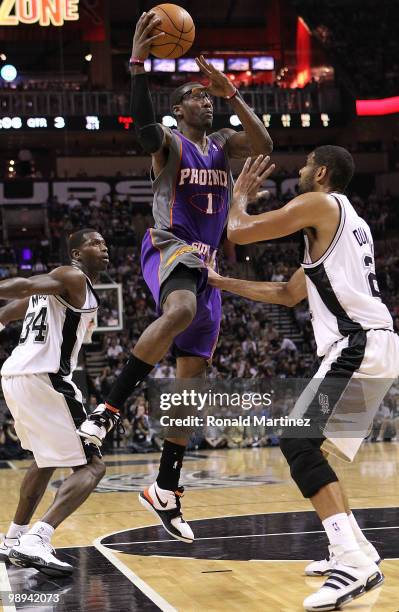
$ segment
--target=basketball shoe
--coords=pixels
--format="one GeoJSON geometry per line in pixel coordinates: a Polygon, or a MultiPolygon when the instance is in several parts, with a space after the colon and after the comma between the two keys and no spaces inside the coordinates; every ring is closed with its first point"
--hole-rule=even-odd
{"type": "Polygon", "coordinates": [[[174,538],[187,543],[192,543],[194,539],[194,535],[188,523],[183,519],[180,500],[184,492],[184,487],[178,487],[177,492],[161,489],[156,482],[139,494],[139,500],[143,507],[150,511],[160,519],[166,531],[174,538]]]}
{"type": "Polygon", "coordinates": [[[20,538],[19,546],[11,549],[9,553],[9,559],[12,564],[18,567],[31,567],[36,569],[46,575],[54,577],[69,576],[73,571],[73,566],[67,563],[60,561],[55,555],[55,551],[48,540],[38,535],[28,534],[20,538]]]}
{"type": "Polygon", "coordinates": [[[14,547],[18,547],[19,545],[19,537],[13,538],[7,538],[5,535],[4,538],[0,543],[0,562],[9,563],[9,554],[12,548],[14,547]]]}
{"type": "MultiPolygon", "coordinates": [[[[305,575],[310,576],[321,576],[328,575],[332,570],[334,566],[334,557],[333,546],[328,546],[329,554],[328,558],[318,561],[313,561],[305,567],[305,575]]],[[[374,563],[379,564],[381,561],[379,554],[375,547],[369,542],[365,543],[359,543],[360,550],[374,563]]]]}
{"type": "Polygon", "coordinates": [[[99,447],[101,447],[103,441],[108,432],[112,430],[114,426],[120,423],[120,415],[118,412],[114,412],[107,408],[105,404],[99,404],[95,410],[90,414],[77,430],[78,435],[90,441],[99,447]]]}
{"type": "Polygon", "coordinates": [[[383,583],[384,577],[377,565],[373,562],[361,550],[349,551],[344,552],[341,546],[335,546],[333,552],[333,566],[326,581],[319,590],[306,598],[303,603],[305,609],[309,612],[325,612],[339,609],[343,605],[364,594],[383,583]]]}

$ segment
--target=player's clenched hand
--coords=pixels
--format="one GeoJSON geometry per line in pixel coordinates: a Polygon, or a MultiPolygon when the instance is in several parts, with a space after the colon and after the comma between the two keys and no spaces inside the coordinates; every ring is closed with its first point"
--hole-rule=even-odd
{"type": "Polygon", "coordinates": [[[196,58],[196,62],[200,69],[209,79],[209,84],[206,88],[212,96],[221,97],[231,96],[235,91],[235,87],[226,76],[224,73],[216,69],[212,64],[208,63],[202,55],[198,58],[196,58]]]}
{"type": "Polygon", "coordinates": [[[155,15],[157,14],[150,12],[142,14],[137,23],[133,39],[132,53],[132,57],[144,60],[148,58],[152,44],[165,34],[162,32],[152,36],[151,35],[153,28],[160,24],[161,20],[155,15]]]}
{"type": "Polygon", "coordinates": [[[246,201],[250,201],[256,199],[258,191],[263,182],[270,176],[275,168],[275,164],[270,164],[270,157],[268,156],[259,155],[251,164],[251,158],[247,158],[243,168],[235,184],[233,194],[235,198],[245,197],[246,201]]]}

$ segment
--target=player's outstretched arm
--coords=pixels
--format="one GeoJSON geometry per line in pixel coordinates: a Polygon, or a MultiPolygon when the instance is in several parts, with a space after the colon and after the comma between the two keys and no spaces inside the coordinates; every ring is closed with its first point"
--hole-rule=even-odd
{"type": "Polygon", "coordinates": [[[287,236],[307,227],[316,227],[317,221],[322,215],[325,206],[326,194],[319,192],[309,192],[296,197],[280,209],[256,215],[248,215],[247,210],[247,204],[252,200],[255,193],[274,170],[275,165],[270,163],[270,157],[260,155],[251,164],[251,158],[247,159],[234,187],[233,196],[228,222],[227,233],[228,239],[237,244],[245,244],[287,236]]]}
{"type": "Polygon", "coordinates": [[[270,282],[248,281],[238,279],[223,277],[218,274],[212,269],[208,267],[208,283],[213,286],[226,291],[252,300],[266,303],[283,305],[289,307],[293,307],[307,297],[307,293],[305,275],[302,268],[298,268],[288,282],[270,282]]]}
{"type": "Polygon", "coordinates": [[[219,131],[226,133],[229,137],[226,145],[229,156],[233,158],[243,158],[260,154],[268,154],[272,152],[273,148],[273,142],[266,128],[262,122],[247,104],[240,95],[238,91],[224,73],[218,70],[212,65],[207,62],[202,55],[196,61],[200,69],[209,79],[208,91],[215,96],[224,97],[230,104],[234,112],[240,119],[244,131],[238,132],[229,128],[225,128],[219,131]]]}
{"type": "Polygon", "coordinates": [[[0,331],[4,327],[10,322],[20,320],[24,318],[28,307],[29,302],[29,298],[19,299],[13,300],[0,308],[0,331]]]}
{"type": "Polygon", "coordinates": [[[27,278],[17,277],[5,280],[0,282],[0,299],[26,299],[33,295],[58,295],[63,297],[69,301],[74,306],[81,307],[84,297],[86,289],[86,282],[84,274],[79,270],[70,266],[64,266],[58,268],[47,274],[38,275],[27,278]]]}
{"type": "Polygon", "coordinates": [[[170,141],[170,132],[157,122],[149,87],[148,79],[144,69],[144,61],[148,58],[151,46],[155,40],[159,39],[164,33],[151,36],[152,29],[162,21],[151,11],[142,14],[137,23],[133,39],[132,54],[130,62],[131,82],[131,115],[134,119],[138,140],[145,151],[152,155],[156,173],[162,169],[167,157],[167,148],[170,141]]]}

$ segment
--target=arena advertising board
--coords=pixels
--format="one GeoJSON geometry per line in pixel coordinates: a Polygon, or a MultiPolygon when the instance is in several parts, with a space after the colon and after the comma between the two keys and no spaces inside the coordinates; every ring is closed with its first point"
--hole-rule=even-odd
{"type": "MultiPolygon", "coordinates": [[[[108,178],[101,180],[70,180],[48,181],[16,180],[0,182],[0,205],[42,205],[48,201],[50,197],[56,196],[59,202],[66,202],[69,196],[72,195],[81,200],[84,205],[94,198],[99,201],[105,197],[117,197],[121,200],[128,198],[132,202],[153,204],[153,196],[150,179],[137,179],[121,180],[108,178]]],[[[277,193],[277,186],[280,192],[284,195],[294,194],[298,178],[286,178],[281,181],[267,180],[263,187],[273,193],[277,193]]]]}
{"type": "Polygon", "coordinates": [[[25,43],[32,40],[58,40],[59,30],[62,29],[63,38],[76,40],[95,41],[101,42],[105,40],[105,21],[104,0],[0,0],[0,40],[25,43]]]}
{"type": "Polygon", "coordinates": [[[43,27],[52,26],[62,26],[67,21],[75,21],[79,20],[79,0],[26,0],[22,2],[19,0],[3,0],[0,4],[0,26],[17,26],[21,24],[37,24],[43,27]]]}

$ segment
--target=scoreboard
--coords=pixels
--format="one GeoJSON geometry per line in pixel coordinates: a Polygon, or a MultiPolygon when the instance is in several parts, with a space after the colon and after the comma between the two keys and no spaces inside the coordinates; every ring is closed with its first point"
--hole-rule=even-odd
{"type": "MultiPolygon", "coordinates": [[[[6,116],[0,117],[0,131],[111,131],[128,131],[133,129],[134,123],[134,118],[122,115],[114,116],[84,115],[86,116],[62,116],[48,117],[33,116],[29,117],[23,116],[6,116]]],[[[286,129],[295,128],[328,128],[337,127],[343,124],[343,116],[336,113],[292,113],[270,114],[265,113],[259,117],[266,127],[274,129],[282,128],[286,129]]],[[[225,127],[229,117],[225,115],[215,115],[213,127],[217,129],[225,127]]],[[[159,122],[170,127],[176,126],[175,119],[169,115],[157,118],[159,122]]],[[[241,124],[236,115],[230,115],[230,125],[237,127],[241,124]]]]}

